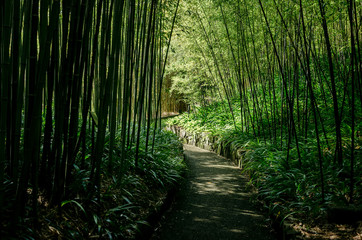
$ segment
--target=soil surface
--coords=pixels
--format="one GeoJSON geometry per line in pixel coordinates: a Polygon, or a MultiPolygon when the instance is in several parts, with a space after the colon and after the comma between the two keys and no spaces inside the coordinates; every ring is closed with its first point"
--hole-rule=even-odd
{"type": "Polygon", "coordinates": [[[232,162],[212,152],[208,151],[189,145],[184,145],[184,150],[187,164],[189,169],[186,175],[185,180],[176,196],[175,202],[169,211],[164,216],[151,239],[156,240],[162,239],[169,240],[201,240],[205,239],[210,240],[216,239],[219,240],[226,239],[228,240],[239,239],[267,240],[276,239],[265,217],[253,207],[249,200],[251,194],[246,189],[247,179],[241,174],[241,170],[232,164],[232,162]]]}

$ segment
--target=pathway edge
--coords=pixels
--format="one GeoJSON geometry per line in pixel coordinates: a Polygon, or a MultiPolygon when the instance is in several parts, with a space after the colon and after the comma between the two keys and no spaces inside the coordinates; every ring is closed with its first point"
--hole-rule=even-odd
{"type": "MultiPolygon", "coordinates": [[[[176,125],[166,126],[167,130],[171,131],[178,136],[183,143],[191,145],[198,147],[202,149],[211,151],[230,160],[237,166],[240,168],[243,168],[243,154],[246,152],[245,149],[230,146],[224,142],[219,142],[220,137],[214,136],[210,133],[206,132],[198,133],[190,133],[181,127],[176,125]]],[[[284,240],[290,240],[299,239],[303,238],[302,234],[296,231],[293,227],[293,222],[287,219],[283,220],[284,218],[283,216],[277,215],[274,211],[268,215],[272,220],[272,226],[277,232],[279,237],[284,240]]],[[[263,212],[267,212],[268,209],[261,204],[260,204],[263,208],[263,212]]]]}

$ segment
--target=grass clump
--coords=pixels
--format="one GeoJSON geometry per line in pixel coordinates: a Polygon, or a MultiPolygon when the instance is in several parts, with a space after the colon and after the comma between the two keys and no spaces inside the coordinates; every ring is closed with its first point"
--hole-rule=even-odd
{"type": "MultiPolygon", "coordinates": [[[[257,191],[256,198],[268,208],[270,212],[282,218],[287,218],[292,216],[296,218],[322,221],[326,216],[327,209],[331,206],[362,206],[362,166],[361,161],[355,161],[353,178],[354,190],[350,191],[350,167],[347,133],[344,139],[345,143],[344,156],[345,161],[343,167],[335,163],[333,148],[327,146],[335,145],[333,141],[333,127],[329,125],[324,126],[329,143],[322,142],[322,154],[323,160],[322,164],[324,191],[324,199],[322,195],[321,175],[318,155],[317,142],[312,126],[307,129],[307,137],[298,133],[299,156],[295,140],[289,142],[287,129],[281,129],[285,132],[280,136],[281,128],[272,125],[270,133],[268,129],[268,124],[261,122],[259,126],[247,127],[240,117],[240,106],[236,101],[232,101],[235,123],[229,111],[225,111],[226,103],[220,102],[203,107],[196,108],[193,112],[181,115],[168,121],[168,125],[176,125],[183,128],[187,131],[194,133],[209,132],[218,139],[216,144],[225,146],[233,146],[233,148],[242,150],[243,169],[250,176],[250,183],[257,191]],[[275,136],[273,132],[279,133],[275,136]]],[[[360,140],[356,148],[356,158],[361,160],[360,140]]]]}
{"type": "MultiPolygon", "coordinates": [[[[100,195],[91,194],[90,179],[92,168],[90,158],[92,149],[90,141],[86,154],[86,165],[81,168],[80,158],[76,162],[71,183],[66,191],[69,191],[68,200],[63,201],[59,206],[51,205],[47,200],[46,194],[39,199],[39,230],[33,232],[30,220],[26,221],[17,234],[17,237],[29,239],[52,239],[56,238],[67,239],[88,239],[92,238],[103,239],[133,239],[139,234],[144,226],[148,227],[151,223],[147,222],[148,217],[158,211],[162,205],[170,189],[181,180],[185,167],[182,144],[174,134],[165,130],[156,130],[155,143],[152,152],[150,145],[145,152],[146,132],[141,133],[138,167],[135,166],[135,146],[131,145],[127,150],[123,162],[119,145],[114,147],[113,165],[112,169],[108,169],[109,153],[108,143],[109,139],[109,133],[107,133],[105,150],[102,160],[101,188],[100,195]]],[[[116,133],[116,139],[120,137],[120,132],[116,133]]]]}

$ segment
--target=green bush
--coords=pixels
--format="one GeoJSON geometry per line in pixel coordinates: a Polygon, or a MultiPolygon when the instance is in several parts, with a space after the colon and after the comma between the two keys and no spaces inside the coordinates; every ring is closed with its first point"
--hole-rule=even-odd
{"type": "MultiPolygon", "coordinates": [[[[205,107],[196,108],[192,113],[186,113],[175,118],[168,120],[167,125],[177,125],[189,132],[209,132],[218,137],[218,144],[231,145],[244,151],[243,162],[244,171],[250,176],[250,183],[258,190],[257,198],[264,203],[272,211],[284,212],[284,216],[299,215],[306,217],[317,217],[328,205],[343,205],[348,204],[350,191],[350,178],[340,178],[341,172],[348,172],[351,164],[347,160],[342,169],[334,163],[333,150],[329,149],[326,143],[322,143],[324,188],[326,193],[322,202],[321,189],[321,178],[319,165],[317,143],[312,124],[308,132],[308,138],[304,139],[302,135],[298,136],[299,149],[302,163],[302,167],[299,166],[298,152],[294,139],[290,143],[288,157],[288,135],[286,134],[281,138],[277,136],[276,139],[268,135],[256,137],[251,131],[247,132],[237,126],[241,126],[240,119],[236,114],[236,129],[233,125],[232,117],[229,111],[225,111],[226,103],[218,102],[205,107]]],[[[360,161],[355,164],[354,203],[357,205],[362,203],[361,179],[362,167],[360,161]]],[[[333,146],[333,128],[327,130],[329,145],[333,146]]],[[[240,104],[235,100],[232,105],[235,114],[240,111],[240,104]]],[[[344,142],[348,145],[350,131],[344,134],[344,142]]],[[[349,159],[349,153],[346,149],[344,159],[349,159]]],[[[357,154],[357,158],[361,156],[357,154]]]]}

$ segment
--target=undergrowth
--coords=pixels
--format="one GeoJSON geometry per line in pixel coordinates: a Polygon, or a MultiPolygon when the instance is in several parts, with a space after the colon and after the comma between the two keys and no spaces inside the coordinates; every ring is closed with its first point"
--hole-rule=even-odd
{"type": "MultiPolygon", "coordinates": [[[[362,206],[362,188],[361,137],[357,143],[354,170],[354,185],[353,198],[351,202],[350,189],[350,177],[348,173],[350,168],[350,156],[348,134],[345,135],[344,156],[344,165],[341,167],[334,164],[334,149],[328,147],[326,143],[322,143],[323,169],[323,180],[325,191],[324,199],[322,199],[321,178],[318,157],[317,141],[313,130],[308,129],[308,137],[299,136],[299,146],[302,166],[300,168],[296,145],[294,139],[290,144],[288,157],[288,137],[285,133],[283,137],[267,135],[266,123],[259,127],[259,134],[254,135],[252,129],[241,128],[240,115],[238,101],[233,101],[234,118],[236,123],[234,127],[234,121],[226,103],[219,102],[206,106],[197,108],[192,112],[181,115],[168,121],[167,125],[176,125],[191,133],[209,132],[218,139],[216,145],[229,145],[242,150],[243,171],[250,176],[250,183],[257,191],[256,198],[272,213],[283,219],[293,216],[311,220],[317,220],[326,216],[326,209],[330,206],[362,206]]],[[[330,146],[334,146],[332,126],[326,126],[330,146]]]]}
{"type": "MultiPolygon", "coordinates": [[[[133,239],[139,232],[142,225],[148,226],[147,217],[155,211],[158,211],[164,200],[169,189],[181,179],[185,168],[182,145],[174,134],[164,130],[156,131],[155,145],[152,154],[151,145],[145,152],[145,133],[141,134],[140,150],[138,168],[135,167],[135,146],[128,147],[126,157],[122,165],[120,146],[115,145],[112,169],[108,170],[109,152],[108,144],[109,136],[107,136],[105,150],[102,161],[101,188],[99,199],[96,195],[89,199],[90,166],[86,166],[82,169],[77,159],[72,180],[68,190],[70,199],[62,202],[60,206],[51,206],[46,196],[39,199],[39,231],[34,231],[29,219],[25,219],[17,234],[18,239],[89,239],[93,238],[102,239],[133,239]]],[[[86,150],[86,163],[90,165],[91,146],[86,150]]],[[[116,139],[120,136],[118,131],[116,139]]],[[[91,145],[90,139],[87,144],[91,145]]]]}

